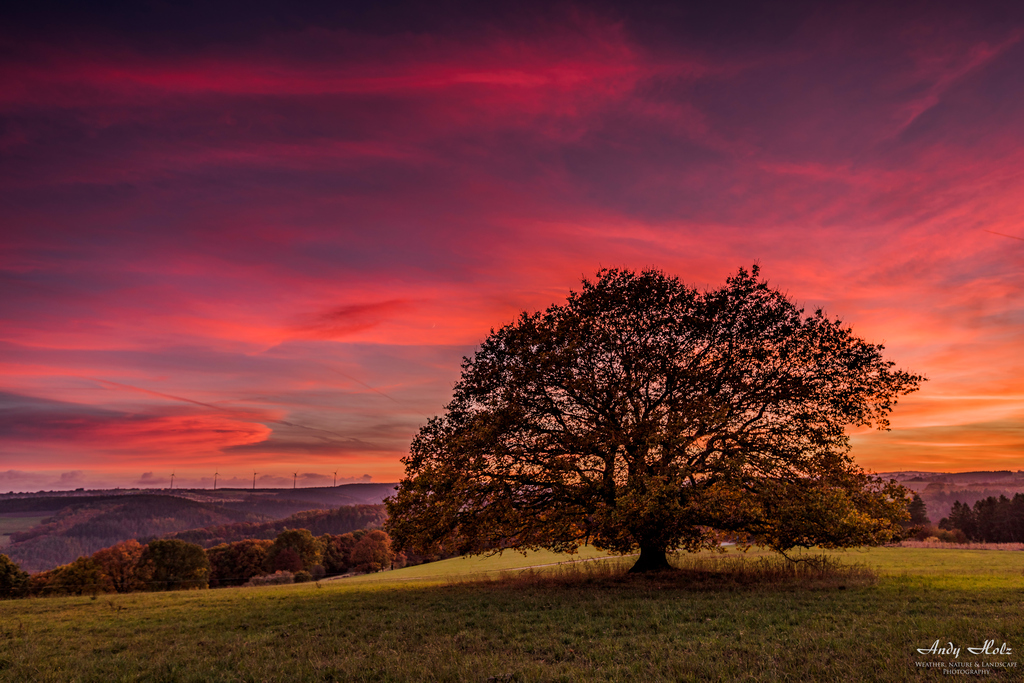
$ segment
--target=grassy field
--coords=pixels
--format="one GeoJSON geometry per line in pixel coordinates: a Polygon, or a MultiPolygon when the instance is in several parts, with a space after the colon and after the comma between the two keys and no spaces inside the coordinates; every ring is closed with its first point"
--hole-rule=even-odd
{"type": "Polygon", "coordinates": [[[42,516],[0,516],[0,548],[3,548],[10,544],[10,534],[25,531],[41,523],[48,515],[42,516]]]}
{"type": "Polygon", "coordinates": [[[1022,680],[1024,637],[1024,552],[886,548],[838,554],[844,561],[870,568],[878,577],[872,580],[864,569],[829,579],[734,580],[743,574],[717,573],[741,560],[753,567],[765,554],[732,552],[696,562],[686,556],[677,561],[690,568],[669,577],[634,577],[621,574],[629,559],[556,565],[567,558],[546,553],[451,560],[370,576],[275,587],[0,602],[0,681],[777,681],[948,680],[942,668],[924,669],[917,662],[951,662],[948,657],[917,654],[938,640],[963,647],[958,662],[1020,662],[1017,668],[990,667],[988,675],[953,678],[1022,680]],[[976,657],[965,650],[990,640],[1010,646],[1013,655],[976,657]],[[519,572],[515,567],[547,565],[519,572]]]}
{"type": "Polygon", "coordinates": [[[535,568],[539,571],[553,571],[559,568],[600,560],[603,567],[608,561],[628,569],[636,558],[612,556],[589,546],[572,555],[559,554],[546,551],[529,552],[525,555],[519,552],[505,552],[500,555],[488,556],[468,556],[414,566],[390,572],[332,579],[328,582],[342,581],[348,584],[389,584],[399,582],[449,583],[472,578],[477,579],[501,578],[506,572],[535,568]]]}

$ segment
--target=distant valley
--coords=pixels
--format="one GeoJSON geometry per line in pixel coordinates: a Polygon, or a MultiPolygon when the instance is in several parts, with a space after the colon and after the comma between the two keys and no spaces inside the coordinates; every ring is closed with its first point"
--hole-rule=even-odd
{"type": "Polygon", "coordinates": [[[0,494],[0,550],[26,570],[32,572],[50,569],[124,540],[176,536],[206,546],[239,538],[271,538],[284,528],[316,528],[319,533],[344,533],[360,528],[380,526],[385,516],[382,501],[394,491],[395,483],[351,484],[334,487],[294,489],[219,490],[189,489],[144,489],[0,494]]]}

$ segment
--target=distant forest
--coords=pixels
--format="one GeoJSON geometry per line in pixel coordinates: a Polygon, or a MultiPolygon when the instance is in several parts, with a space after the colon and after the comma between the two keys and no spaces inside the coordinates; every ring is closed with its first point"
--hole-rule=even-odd
{"type": "Polygon", "coordinates": [[[957,473],[897,472],[881,473],[883,479],[895,478],[900,483],[919,494],[927,507],[927,514],[933,525],[950,515],[954,504],[958,502],[970,506],[989,498],[1003,496],[1011,498],[1018,493],[1024,493],[1024,471],[980,471],[957,473]]]}
{"type": "Polygon", "coordinates": [[[284,519],[260,523],[236,523],[192,529],[167,535],[168,538],[175,538],[207,548],[211,548],[216,545],[250,539],[274,539],[283,531],[291,529],[306,529],[317,536],[325,534],[342,534],[361,529],[381,528],[387,516],[385,506],[379,504],[346,506],[331,510],[317,510],[301,512],[284,519]]]}
{"type": "Polygon", "coordinates": [[[943,518],[938,527],[948,530],[960,530],[967,540],[988,543],[1024,543],[1024,494],[1017,494],[1011,499],[1005,496],[991,497],[975,502],[973,507],[965,503],[955,502],[948,518],[943,518]]]}
{"type": "Polygon", "coordinates": [[[146,542],[155,538],[176,537],[208,548],[221,543],[247,539],[273,539],[284,529],[305,528],[319,534],[339,534],[381,526],[386,515],[380,502],[393,488],[392,484],[340,486],[336,488],[246,492],[232,491],[193,491],[112,493],[88,496],[42,495],[0,496],[0,516],[31,513],[48,516],[37,527],[9,534],[10,544],[2,551],[28,572],[45,571],[129,539],[146,542]]]}

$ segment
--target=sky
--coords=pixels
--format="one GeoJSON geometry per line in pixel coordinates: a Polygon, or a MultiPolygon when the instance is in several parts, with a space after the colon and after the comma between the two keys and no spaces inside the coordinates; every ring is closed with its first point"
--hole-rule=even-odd
{"type": "Polygon", "coordinates": [[[922,390],[899,401],[888,432],[853,430],[853,457],[871,471],[1024,469],[1024,6],[1019,3],[456,3],[147,2],[23,3],[0,26],[0,491],[141,486],[212,486],[282,486],[399,480],[410,439],[449,402],[461,362],[492,329],[560,300],[601,267],[658,268],[700,288],[719,286],[739,268],[759,263],[763,277],[809,311],[823,306],[906,370],[928,376],[922,390]]]}

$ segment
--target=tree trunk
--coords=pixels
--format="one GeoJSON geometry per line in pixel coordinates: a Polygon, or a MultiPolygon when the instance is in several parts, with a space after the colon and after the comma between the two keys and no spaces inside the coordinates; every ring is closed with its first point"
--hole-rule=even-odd
{"type": "Polygon", "coordinates": [[[628,573],[640,573],[656,571],[667,571],[672,569],[667,560],[666,554],[664,549],[651,546],[641,545],[641,551],[640,556],[628,573]]]}

